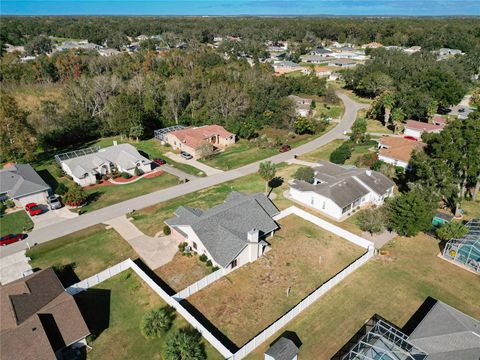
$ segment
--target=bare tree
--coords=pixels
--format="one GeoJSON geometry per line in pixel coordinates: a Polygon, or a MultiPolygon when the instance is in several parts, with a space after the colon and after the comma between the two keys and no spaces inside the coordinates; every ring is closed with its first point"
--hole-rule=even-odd
{"type": "Polygon", "coordinates": [[[168,81],[165,85],[165,93],[166,105],[168,110],[171,114],[174,119],[177,125],[179,117],[184,109],[187,96],[187,92],[184,84],[181,79],[177,77],[173,77],[172,79],[168,81]]]}

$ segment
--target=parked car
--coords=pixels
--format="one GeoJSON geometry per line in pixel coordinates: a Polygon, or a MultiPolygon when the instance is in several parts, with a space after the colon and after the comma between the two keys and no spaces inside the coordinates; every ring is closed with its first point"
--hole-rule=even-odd
{"type": "Polygon", "coordinates": [[[181,152],[181,157],[186,160],[192,159],[193,157],[192,155],[184,151],[181,152]]]}
{"type": "Polygon", "coordinates": [[[410,140],[416,141],[418,140],[414,137],[410,136],[404,136],[404,138],[410,140]]]}
{"type": "Polygon", "coordinates": [[[280,153],[286,152],[291,150],[291,146],[289,145],[284,145],[282,146],[281,147],[279,151],[282,152],[280,153]]]}
{"type": "Polygon", "coordinates": [[[22,240],[28,236],[25,234],[9,234],[0,238],[0,246],[5,246],[19,241],[22,240]]]}
{"type": "Polygon", "coordinates": [[[163,159],[160,158],[156,158],[152,161],[155,163],[160,166],[167,164],[165,163],[167,162],[163,159]]]}
{"type": "Polygon", "coordinates": [[[29,216],[35,216],[41,214],[42,212],[41,208],[35,203],[30,203],[25,206],[26,211],[31,215],[29,216]]]}
{"type": "Polygon", "coordinates": [[[60,200],[56,195],[52,195],[47,198],[47,201],[51,210],[60,209],[63,205],[60,200]]]}

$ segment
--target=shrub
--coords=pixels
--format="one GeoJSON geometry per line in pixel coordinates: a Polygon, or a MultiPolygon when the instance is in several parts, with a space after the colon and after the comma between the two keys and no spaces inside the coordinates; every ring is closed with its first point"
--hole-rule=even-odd
{"type": "Polygon", "coordinates": [[[163,232],[165,236],[166,235],[167,236],[171,234],[171,230],[169,226],[167,225],[166,224],[163,228],[163,232]]]}
{"type": "Polygon", "coordinates": [[[67,191],[68,190],[67,186],[63,183],[59,182],[55,190],[55,193],[59,195],[64,195],[67,191]]]}
{"type": "Polygon", "coordinates": [[[309,183],[313,183],[314,177],[314,172],[313,168],[306,166],[298,168],[294,175],[295,179],[304,181],[309,183]]]}
{"type": "Polygon", "coordinates": [[[372,167],[378,160],[378,155],[370,152],[365,154],[360,157],[355,161],[355,165],[358,167],[365,167],[372,168],[372,167]]]}
{"type": "Polygon", "coordinates": [[[76,185],[68,190],[65,195],[64,198],[66,204],[70,206],[79,206],[81,205],[87,200],[88,196],[84,190],[80,186],[76,185]]]}
{"type": "Polygon", "coordinates": [[[213,266],[212,268],[212,272],[214,272],[220,269],[219,268],[218,266],[213,266]]]}
{"type": "Polygon", "coordinates": [[[0,202],[0,215],[3,215],[4,214],[7,207],[6,206],[3,202],[0,202]]]}
{"type": "Polygon", "coordinates": [[[140,176],[144,174],[143,170],[139,169],[141,168],[136,167],[134,171],[135,176],[140,176]]]}
{"type": "Polygon", "coordinates": [[[385,220],[383,211],[379,208],[372,208],[370,209],[366,209],[359,213],[357,223],[361,230],[369,232],[371,235],[382,232],[384,228],[384,224],[385,220]]]}
{"type": "Polygon", "coordinates": [[[121,175],[122,178],[126,179],[130,179],[132,176],[128,173],[126,172],[122,172],[121,175]]]}
{"type": "Polygon", "coordinates": [[[100,179],[96,179],[96,184],[101,184],[102,182],[102,180],[100,179]]]}
{"type": "Polygon", "coordinates": [[[212,265],[213,265],[211,260],[207,260],[206,264],[207,266],[212,267],[212,265]]]}
{"type": "Polygon", "coordinates": [[[202,262],[206,262],[208,259],[208,257],[204,254],[203,254],[199,256],[199,260],[202,262]]]}
{"type": "Polygon", "coordinates": [[[140,330],[143,336],[150,339],[154,338],[159,337],[170,329],[172,325],[173,321],[173,309],[168,307],[163,307],[163,308],[151,310],[145,313],[141,320],[140,326],[140,330]]]}
{"type": "Polygon", "coordinates": [[[311,134],[315,133],[316,127],[314,122],[310,119],[303,117],[299,117],[301,118],[296,119],[293,125],[295,132],[300,135],[303,134],[311,134]]]}
{"type": "Polygon", "coordinates": [[[184,329],[179,329],[169,335],[165,341],[164,350],[164,358],[167,360],[189,359],[202,360],[206,359],[206,355],[201,341],[200,334],[195,330],[191,328],[182,328],[184,329]]]}
{"type": "Polygon", "coordinates": [[[439,239],[443,241],[447,241],[453,238],[460,238],[464,236],[469,232],[468,228],[461,223],[459,222],[452,221],[442,226],[436,230],[436,235],[439,239]]]}
{"type": "Polygon", "coordinates": [[[15,206],[15,202],[13,200],[9,199],[6,199],[4,203],[7,208],[14,208],[15,206]]]}
{"type": "Polygon", "coordinates": [[[332,163],[339,164],[344,164],[346,160],[350,158],[351,154],[351,149],[349,145],[345,143],[341,145],[330,154],[330,160],[332,163]]]}
{"type": "Polygon", "coordinates": [[[185,248],[188,244],[187,242],[183,242],[179,244],[178,247],[179,250],[182,254],[185,250],[185,248]]]}

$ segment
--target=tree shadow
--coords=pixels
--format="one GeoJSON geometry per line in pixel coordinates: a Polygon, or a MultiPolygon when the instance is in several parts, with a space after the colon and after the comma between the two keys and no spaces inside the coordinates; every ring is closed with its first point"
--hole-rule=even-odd
{"type": "Polygon", "coordinates": [[[92,288],[75,295],[74,298],[91,333],[91,337],[94,339],[98,337],[103,331],[109,327],[111,290],[105,289],[101,289],[92,288]]]}
{"type": "Polygon", "coordinates": [[[53,268],[57,276],[64,287],[65,288],[69,287],[70,286],[79,282],[80,280],[76,274],[75,271],[76,265],[77,264],[73,262],[73,263],[61,265],[54,265],[53,268]]]}
{"type": "Polygon", "coordinates": [[[280,187],[284,183],[284,179],[281,177],[275,177],[268,182],[268,186],[270,187],[270,190],[268,194],[269,196],[275,187],[276,188],[280,187]]]}
{"type": "Polygon", "coordinates": [[[282,338],[285,338],[290,340],[294,343],[297,348],[300,348],[303,344],[298,336],[295,332],[286,330],[288,331],[285,331],[276,339],[269,345],[270,347],[272,346],[278,341],[282,338]]]}
{"type": "Polygon", "coordinates": [[[54,192],[57,188],[58,186],[58,182],[56,178],[46,169],[42,169],[44,170],[38,170],[37,172],[40,176],[50,187],[54,192]]]}
{"type": "Polygon", "coordinates": [[[417,310],[402,328],[402,332],[406,334],[406,335],[410,335],[436,303],[437,300],[429,296],[425,300],[417,310]]]}
{"type": "Polygon", "coordinates": [[[165,282],[155,273],[140,259],[136,259],[137,260],[134,260],[135,264],[144,272],[159,286],[170,296],[176,295],[176,291],[175,291],[165,282]]]}

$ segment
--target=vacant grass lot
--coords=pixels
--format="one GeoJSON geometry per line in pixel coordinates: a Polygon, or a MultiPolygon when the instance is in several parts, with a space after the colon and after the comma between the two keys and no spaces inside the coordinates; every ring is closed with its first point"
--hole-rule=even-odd
{"type": "Polygon", "coordinates": [[[304,312],[268,340],[246,359],[253,360],[263,359],[263,353],[274,340],[285,330],[295,331],[303,343],[298,357],[307,360],[326,360],[331,358],[361,327],[366,320],[376,313],[397,325],[402,327],[425,300],[429,296],[445,302],[478,319],[480,318],[480,289],[477,276],[437,257],[439,250],[438,242],[424,234],[409,238],[398,237],[384,247],[391,254],[387,257],[371,260],[322,297],[304,312]]]}
{"type": "Polygon", "coordinates": [[[25,230],[31,230],[33,227],[33,222],[25,211],[21,210],[22,211],[17,211],[12,213],[6,214],[0,217],[0,237],[9,234],[16,234],[21,233],[25,230]]]}
{"type": "Polygon", "coordinates": [[[272,239],[267,239],[271,243],[272,249],[254,263],[246,265],[188,298],[191,303],[238,346],[242,345],[295,305],[311,292],[354,260],[364,253],[363,249],[298,217],[292,215],[279,221],[281,228],[272,239]]]}
{"type": "Polygon", "coordinates": [[[192,257],[182,255],[178,252],[170,262],[156,269],[154,272],[174,290],[178,292],[184,289],[188,286],[201,279],[212,272],[212,268],[207,266],[205,263],[200,261],[196,255],[190,256],[192,257]]]}
{"type": "MultiPolygon", "coordinates": [[[[338,147],[343,144],[345,140],[337,139],[313,151],[300,156],[299,157],[300,159],[312,162],[315,162],[319,160],[324,160],[329,161],[330,154],[338,147]]],[[[368,152],[376,150],[376,142],[372,141],[364,145],[358,145],[353,148],[351,157],[344,163],[348,165],[353,165],[357,159],[368,152]]]]}
{"type": "MultiPolygon", "coordinates": [[[[175,210],[182,205],[207,209],[224,201],[227,195],[232,191],[238,191],[248,193],[265,191],[265,183],[258,174],[253,174],[241,178],[189,194],[143,209],[136,211],[134,215],[134,223],[143,233],[153,236],[164,228],[164,220],[173,216],[175,210]]],[[[288,189],[288,181],[299,166],[295,165],[288,166],[285,164],[277,165],[277,176],[283,180],[282,184],[273,190],[275,198],[274,203],[280,208],[284,208],[293,204],[283,197],[283,192],[288,189]]]]}
{"type": "Polygon", "coordinates": [[[97,225],[80,231],[36,246],[27,251],[27,254],[32,260],[30,264],[34,268],[38,268],[42,269],[51,266],[66,266],[74,264],[73,266],[75,273],[79,279],[84,279],[97,273],[128,258],[134,259],[138,257],[136,253],[124,239],[113,229],[108,230],[102,225],[97,225]]]}
{"type": "MultiPolygon", "coordinates": [[[[145,312],[154,308],[168,306],[165,302],[155,293],[130,269],[105,281],[93,288],[75,296],[80,307],[84,313],[87,323],[97,337],[88,343],[93,348],[88,354],[88,358],[93,360],[100,359],[105,360],[116,359],[163,359],[162,354],[166,336],[154,339],[145,339],[140,332],[140,321],[145,312]]],[[[221,355],[202,338],[208,359],[217,360],[222,359],[221,355]]],[[[172,328],[168,331],[190,326],[179,314],[174,313],[175,318],[172,328]]]]}

